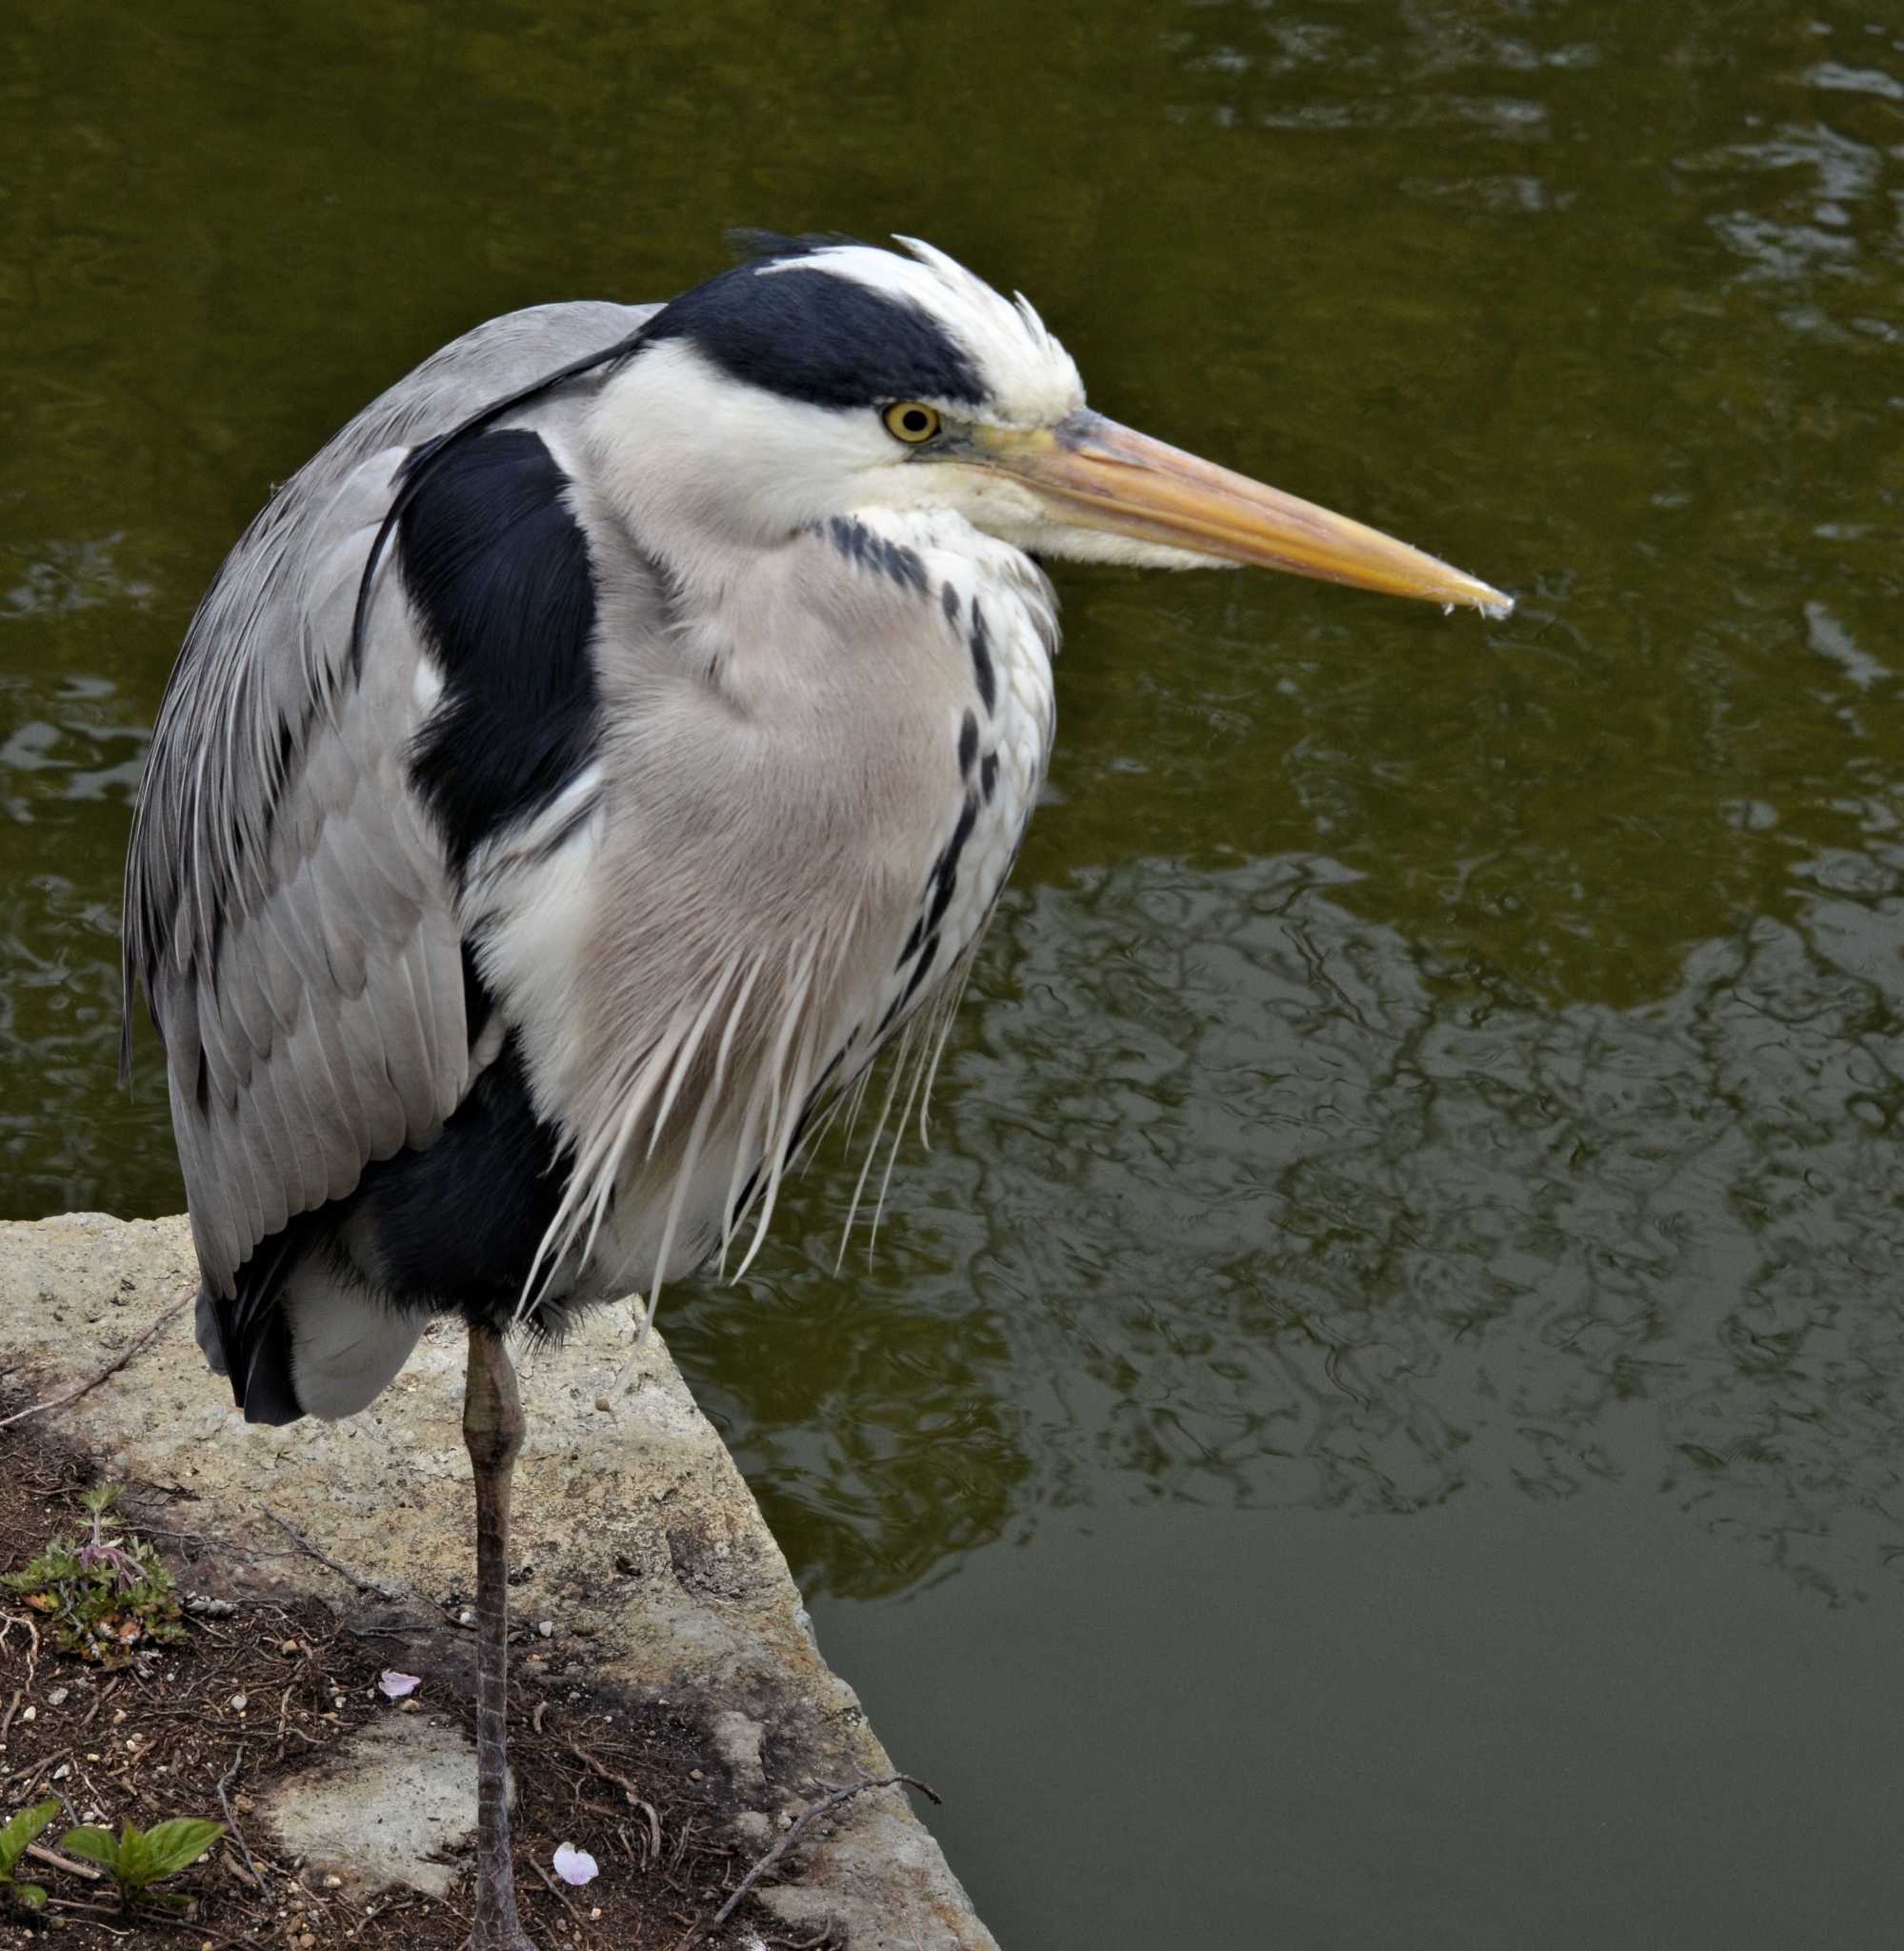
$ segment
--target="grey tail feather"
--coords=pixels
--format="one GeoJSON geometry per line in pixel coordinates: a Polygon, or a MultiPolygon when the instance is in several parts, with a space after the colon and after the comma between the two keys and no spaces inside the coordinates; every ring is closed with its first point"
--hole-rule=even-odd
{"type": "Polygon", "coordinates": [[[195,1339],[211,1372],[221,1377],[229,1376],[229,1365],[226,1358],[214,1298],[209,1284],[201,1280],[195,1307],[195,1339]]]}

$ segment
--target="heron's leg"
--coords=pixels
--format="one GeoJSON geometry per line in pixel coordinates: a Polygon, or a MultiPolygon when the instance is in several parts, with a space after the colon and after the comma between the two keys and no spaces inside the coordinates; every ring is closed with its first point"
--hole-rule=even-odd
{"type": "Polygon", "coordinates": [[[473,1326],[470,1332],[463,1432],[472,1465],[476,1506],[477,1588],[476,1619],[478,1803],[477,1873],[471,1951],[533,1951],[517,1917],[511,1856],[507,1765],[508,1538],[511,1474],[523,1439],[524,1422],[515,1373],[500,1336],[473,1326]]]}

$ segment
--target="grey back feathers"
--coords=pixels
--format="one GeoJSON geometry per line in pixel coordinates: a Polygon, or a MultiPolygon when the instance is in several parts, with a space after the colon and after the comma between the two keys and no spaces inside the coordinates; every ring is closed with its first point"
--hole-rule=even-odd
{"type": "Polygon", "coordinates": [[[472,1066],[451,846],[411,776],[419,682],[431,682],[416,620],[401,591],[386,580],[375,601],[375,654],[352,672],[350,625],[365,558],[407,454],[493,399],[595,346],[625,337],[648,313],[598,303],[549,307],[491,322],[442,351],[370,406],[274,495],[231,553],[193,620],[163,704],[129,851],[125,908],[126,1035],[130,1044],[132,990],[142,988],[165,1046],[174,1122],[201,1267],[213,1297],[233,1297],[240,1268],[291,1218],[351,1194],[368,1163],[431,1143],[468,1093],[472,1066]]]}

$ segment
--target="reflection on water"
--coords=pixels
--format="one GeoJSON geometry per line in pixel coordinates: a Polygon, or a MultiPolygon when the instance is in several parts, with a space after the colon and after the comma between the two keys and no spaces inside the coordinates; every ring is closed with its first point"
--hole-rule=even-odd
{"type": "MultiPolygon", "coordinates": [[[[553,294],[659,295],[707,268],[728,223],[920,231],[1034,295],[1111,412],[1402,533],[1515,590],[1519,613],[1493,628],[1268,577],[1069,574],[1054,777],[948,1056],[933,1152],[902,1167],[875,1255],[833,1260],[855,1166],[830,1151],[791,1196],[755,1279],[670,1297],[670,1338],[731,1435],[810,1590],[923,1605],[955,1572],[1147,1503],[1244,1513],[1251,1526],[1415,1517],[1410,1539],[1645,1497],[1653,1540],[1701,1531],[1783,1593],[1897,1607],[1904,1233],[1894,1165],[1904,1074],[1903,441],[1904,35],[1883,10],[1848,4],[1605,9],[1578,0],[1232,0],[838,12],[801,4],[528,17],[487,6],[452,27],[376,0],[260,24],[230,0],[184,0],[132,25],[85,3],[0,24],[0,161],[15,247],[0,264],[0,1139],[6,1213],[174,1207],[179,1192],[150,1042],[132,1097],[114,1095],[116,884],[133,778],[171,652],[210,569],[269,485],[393,372],[480,314],[553,294]]],[[[1215,1669],[1251,1652],[1208,1618],[1175,1656],[1215,1669]]],[[[1112,1720],[1076,1734],[1089,1777],[1116,1765],[1112,1720]]],[[[941,1679],[980,1716],[994,1683],[982,1659],[941,1679]]],[[[1388,1760],[1398,1803],[1423,1800],[1406,1742],[1388,1760]]],[[[1213,1889],[1212,1941],[1243,1941],[1213,1889]]]]}
{"type": "MultiPolygon", "coordinates": [[[[833,1588],[861,1592],[919,1575],[952,1508],[966,1535],[993,1535],[1012,1507],[1123,1496],[1398,1513],[1492,1492],[1568,1498],[1598,1482],[1655,1487],[1703,1524],[1724,1526],[1834,1598],[1866,1594],[1903,1538],[1893,1497],[1904,1313],[1894,1301],[1904,1214],[1891,1196],[1904,1077],[1904,854],[1887,829],[1864,856],[1814,862],[1794,924],[1760,918],[1692,954],[1672,995],[1631,1012],[1580,1002],[1556,1010],[1423,963],[1401,937],[1345,910],[1328,862],[1287,860],[1191,877],[1176,863],[1140,862],[1025,898],[987,965],[980,1032],[948,1086],[943,1140],[845,1317],[809,1307],[830,1284],[831,1241],[816,1234],[807,1294],[698,1297],[672,1331],[699,1373],[732,1374],[720,1341],[745,1336],[782,1376],[831,1377],[812,1440],[813,1393],[790,1388],[791,1418],[756,1395],[734,1418],[793,1556],[833,1588]]],[[[801,1199],[809,1224],[842,1202],[843,1169],[801,1199]]]]}

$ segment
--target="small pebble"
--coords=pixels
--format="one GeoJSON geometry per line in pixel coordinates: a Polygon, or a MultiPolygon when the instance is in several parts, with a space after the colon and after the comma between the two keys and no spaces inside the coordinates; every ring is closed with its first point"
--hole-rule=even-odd
{"type": "Polygon", "coordinates": [[[279,1649],[284,1656],[294,1656],[300,1650],[298,1641],[294,1639],[289,1639],[282,1642],[279,1649]]]}
{"type": "Polygon", "coordinates": [[[343,1879],[338,1875],[331,1873],[327,1873],[323,1879],[323,1884],[325,1888],[331,1889],[342,1888],[343,1879]]]}
{"type": "Polygon", "coordinates": [[[544,1619],[537,1622],[536,1631],[539,1636],[545,1639],[551,1638],[554,1630],[553,1622],[548,1619],[544,1619]]]}
{"type": "Polygon", "coordinates": [[[231,1697],[230,1704],[234,1711],[242,1713],[248,1708],[249,1702],[248,1696],[242,1692],[238,1692],[231,1697]]]}
{"type": "Polygon", "coordinates": [[[48,1696],[48,1702],[50,1706],[57,1707],[64,1704],[69,1698],[70,1690],[63,1686],[52,1689],[48,1696]]]}
{"type": "Polygon", "coordinates": [[[606,1414],[611,1413],[611,1404],[607,1397],[597,1397],[594,1400],[593,1407],[596,1412],[606,1414]]]}
{"type": "Polygon", "coordinates": [[[472,1609],[464,1608],[457,1614],[457,1623],[465,1627],[473,1626],[475,1622],[475,1615],[472,1609]]]}
{"type": "Polygon", "coordinates": [[[36,1719],[37,1711],[35,1707],[28,1706],[24,1710],[21,1716],[22,1721],[31,1721],[36,1719]]]}
{"type": "Polygon", "coordinates": [[[698,1768],[690,1769],[690,1779],[697,1782],[705,1779],[702,1770],[698,1768]]]}
{"type": "Polygon", "coordinates": [[[63,1763],[52,1772],[51,1780],[63,1780],[69,1779],[72,1772],[70,1764],[63,1763]]]}

